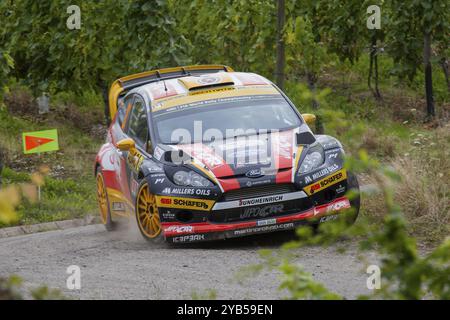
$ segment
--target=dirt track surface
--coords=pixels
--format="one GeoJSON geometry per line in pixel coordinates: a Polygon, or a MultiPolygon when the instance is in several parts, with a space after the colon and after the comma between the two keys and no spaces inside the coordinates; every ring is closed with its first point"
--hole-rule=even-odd
{"type": "MultiPolygon", "coordinates": [[[[236,274],[243,267],[261,262],[258,249],[275,249],[283,243],[294,238],[292,232],[282,232],[217,242],[175,247],[164,243],[154,244],[144,241],[133,225],[121,231],[107,232],[100,224],[71,229],[53,231],[3,239],[0,239],[0,276],[16,274],[22,277],[26,288],[34,288],[44,284],[52,288],[58,288],[67,296],[74,299],[191,299],[194,292],[204,296],[208,289],[215,289],[218,299],[276,299],[284,297],[287,293],[279,290],[278,272],[266,271],[259,275],[250,277],[239,283],[236,278],[236,274]],[[71,265],[78,265],[81,269],[81,290],[68,290],[66,286],[66,268],[71,265]]],[[[330,248],[310,247],[296,250],[297,261],[319,281],[335,292],[349,299],[354,298],[358,295],[371,293],[366,287],[366,264],[357,259],[354,242],[348,240],[330,248]],[[349,248],[344,254],[338,252],[338,246],[349,248]]],[[[376,259],[373,255],[366,260],[370,264],[376,264],[376,259]]]]}

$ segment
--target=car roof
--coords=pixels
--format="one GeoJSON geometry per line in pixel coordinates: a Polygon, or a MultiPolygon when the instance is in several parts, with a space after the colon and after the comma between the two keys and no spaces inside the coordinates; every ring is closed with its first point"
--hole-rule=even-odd
{"type": "Polygon", "coordinates": [[[272,82],[261,76],[253,73],[237,72],[225,72],[221,71],[219,72],[196,75],[190,75],[146,84],[135,89],[129,92],[138,92],[147,96],[153,111],[168,108],[176,105],[198,101],[224,97],[231,97],[247,95],[272,94],[280,94],[274,86],[272,82]]]}

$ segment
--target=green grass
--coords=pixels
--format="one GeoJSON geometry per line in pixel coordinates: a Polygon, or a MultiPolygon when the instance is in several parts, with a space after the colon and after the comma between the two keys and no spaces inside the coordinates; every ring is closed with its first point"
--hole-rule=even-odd
{"type": "MultiPolygon", "coordinates": [[[[43,222],[62,220],[82,217],[88,214],[96,213],[95,182],[93,175],[87,175],[76,179],[68,178],[64,179],[48,177],[45,177],[45,183],[41,190],[41,194],[42,198],[40,202],[31,202],[26,200],[18,207],[19,220],[18,224],[31,224],[43,222]]],[[[11,184],[30,183],[31,179],[29,174],[24,172],[15,172],[9,168],[5,168],[2,174],[3,181],[6,185],[11,184]]]]}
{"type": "MultiPolygon", "coordinates": [[[[343,143],[347,153],[351,155],[357,155],[359,150],[365,150],[371,158],[395,169],[403,180],[395,186],[395,201],[401,208],[408,222],[408,231],[422,241],[435,243],[450,235],[450,215],[448,183],[450,172],[450,141],[448,117],[448,93],[442,73],[437,67],[434,71],[434,86],[439,126],[425,124],[425,101],[423,89],[423,75],[419,74],[416,80],[409,85],[400,85],[398,79],[390,76],[389,71],[392,67],[392,62],[384,58],[380,59],[380,90],[383,97],[381,101],[376,101],[367,86],[367,59],[363,58],[352,67],[345,70],[330,70],[319,79],[317,90],[320,106],[319,110],[313,110],[311,106],[312,96],[303,84],[291,82],[287,82],[286,91],[302,113],[314,113],[321,116],[325,129],[325,133],[336,137],[343,143]]],[[[361,218],[378,227],[383,223],[383,218],[386,213],[382,198],[378,195],[366,196],[362,200],[361,218]]],[[[371,176],[363,172],[359,174],[360,184],[376,183],[371,176]]]]}
{"type": "Polygon", "coordinates": [[[50,170],[50,174],[45,177],[45,183],[42,189],[42,201],[34,203],[25,200],[18,209],[19,219],[17,224],[29,224],[77,218],[90,214],[97,214],[95,179],[93,173],[94,162],[96,153],[101,145],[102,141],[73,126],[70,120],[62,120],[50,114],[45,118],[40,117],[38,121],[30,116],[20,117],[11,115],[4,107],[0,107],[0,146],[7,154],[9,166],[2,171],[3,185],[31,182],[30,175],[38,170],[41,165],[47,166],[50,170]],[[22,132],[42,130],[58,128],[60,150],[56,152],[44,153],[40,157],[36,154],[22,155],[22,143],[21,138],[22,132]]]}

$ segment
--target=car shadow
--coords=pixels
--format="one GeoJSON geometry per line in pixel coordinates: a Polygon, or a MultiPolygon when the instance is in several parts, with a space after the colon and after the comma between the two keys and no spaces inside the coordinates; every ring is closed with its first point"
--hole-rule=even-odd
{"type": "Polygon", "coordinates": [[[140,233],[136,224],[132,221],[131,223],[121,223],[113,233],[108,233],[109,239],[113,241],[123,242],[120,246],[126,245],[136,250],[157,249],[183,249],[188,250],[192,249],[213,250],[222,250],[235,249],[244,250],[267,249],[272,249],[277,248],[287,242],[298,239],[294,230],[286,230],[273,232],[219,240],[211,240],[200,242],[176,244],[163,241],[154,242],[145,240],[140,233]]]}
{"type": "Polygon", "coordinates": [[[178,244],[166,243],[167,248],[180,249],[195,249],[216,250],[239,249],[270,249],[277,248],[287,242],[297,239],[297,237],[294,230],[285,230],[283,231],[240,237],[221,240],[214,240],[202,242],[192,243],[178,244]]]}

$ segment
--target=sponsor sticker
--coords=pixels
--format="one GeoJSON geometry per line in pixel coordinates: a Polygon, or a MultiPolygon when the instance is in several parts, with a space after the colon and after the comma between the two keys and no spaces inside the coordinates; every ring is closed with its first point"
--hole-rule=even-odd
{"type": "Polygon", "coordinates": [[[150,177],[154,178],[161,177],[165,177],[165,173],[153,173],[155,174],[150,174],[150,177]]]}
{"type": "Polygon", "coordinates": [[[257,185],[266,184],[272,183],[271,182],[270,178],[265,180],[257,181],[248,181],[247,180],[246,185],[249,187],[257,185]]]}
{"type": "Polygon", "coordinates": [[[328,155],[328,159],[334,159],[332,158],[336,159],[338,155],[337,151],[336,153],[329,153],[328,155]]]}
{"type": "Polygon", "coordinates": [[[234,235],[238,236],[239,235],[251,234],[263,232],[269,232],[277,230],[286,229],[290,229],[294,227],[294,223],[287,223],[283,224],[273,225],[254,227],[255,228],[248,228],[237,230],[234,231],[234,235]]]}
{"type": "Polygon", "coordinates": [[[314,212],[314,216],[315,215],[321,214],[321,215],[330,213],[349,208],[351,207],[350,203],[348,199],[345,198],[343,199],[327,205],[322,206],[319,208],[315,208],[314,212]]]}
{"type": "Polygon", "coordinates": [[[167,232],[184,233],[192,233],[193,231],[193,226],[185,225],[187,226],[170,226],[164,230],[167,232]]]}
{"type": "Polygon", "coordinates": [[[346,171],[347,170],[343,169],[321,180],[309,185],[304,188],[304,191],[309,195],[311,195],[328,187],[344,180],[347,178],[346,171]]]}
{"type": "Polygon", "coordinates": [[[125,206],[123,202],[112,202],[112,210],[115,211],[125,211],[125,206]]]}
{"type": "Polygon", "coordinates": [[[319,222],[322,223],[332,221],[337,219],[338,217],[338,215],[330,215],[322,217],[321,217],[319,222]]]}
{"type": "Polygon", "coordinates": [[[275,214],[280,213],[284,210],[284,205],[282,204],[276,204],[272,205],[269,205],[261,207],[252,207],[244,209],[243,213],[241,213],[240,217],[241,219],[256,218],[262,218],[275,214]]]}
{"type": "Polygon", "coordinates": [[[214,204],[214,200],[201,200],[190,198],[167,197],[163,196],[156,196],[157,206],[169,208],[189,209],[194,210],[209,211],[214,204]]]}
{"type": "Polygon", "coordinates": [[[202,233],[201,235],[190,235],[180,236],[172,238],[172,241],[175,243],[182,243],[187,242],[200,241],[205,239],[205,237],[202,233]]]}
{"type": "Polygon", "coordinates": [[[172,199],[168,198],[161,198],[160,200],[161,204],[169,205],[172,204],[172,199]]]}
{"type": "Polygon", "coordinates": [[[317,172],[312,174],[312,176],[311,174],[312,180],[316,180],[322,177],[330,174],[339,168],[340,167],[336,164],[334,164],[321,170],[317,172]]]}
{"type": "Polygon", "coordinates": [[[163,219],[166,220],[171,220],[175,219],[175,214],[170,212],[164,212],[160,214],[163,219]]]}
{"type": "Polygon", "coordinates": [[[203,76],[196,79],[198,84],[207,85],[218,83],[221,81],[221,78],[217,76],[203,76]]]}
{"type": "Polygon", "coordinates": [[[334,191],[339,194],[345,192],[346,190],[345,186],[341,186],[341,185],[334,191]]]}
{"type": "Polygon", "coordinates": [[[209,93],[221,92],[225,91],[234,90],[234,88],[232,87],[226,87],[222,88],[213,89],[205,90],[201,90],[193,91],[189,92],[189,95],[208,94],[209,93]]]}
{"type": "Polygon", "coordinates": [[[255,198],[237,200],[222,202],[216,202],[214,206],[213,210],[222,210],[226,209],[247,207],[256,206],[267,204],[275,202],[294,200],[308,197],[304,191],[297,191],[295,192],[287,193],[270,196],[255,198]]]}
{"type": "Polygon", "coordinates": [[[262,197],[258,198],[246,199],[239,200],[239,207],[247,206],[258,205],[267,203],[278,202],[283,201],[284,195],[273,195],[275,196],[270,196],[262,197]]]}
{"type": "Polygon", "coordinates": [[[211,190],[207,189],[184,188],[175,188],[167,187],[162,190],[162,194],[189,195],[209,196],[211,195],[211,190]]]}
{"type": "Polygon", "coordinates": [[[258,220],[257,222],[257,226],[264,226],[269,225],[276,224],[276,219],[267,219],[263,220],[258,220]]]}
{"type": "Polygon", "coordinates": [[[260,168],[256,168],[258,169],[253,169],[245,173],[246,177],[251,178],[257,178],[262,176],[263,174],[260,168]]]}
{"type": "Polygon", "coordinates": [[[309,183],[313,181],[313,179],[309,176],[305,176],[305,183],[309,183]]]}
{"type": "Polygon", "coordinates": [[[157,160],[161,160],[162,157],[164,153],[163,149],[158,146],[157,145],[154,151],[154,156],[157,160]]]}
{"type": "Polygon", "coordinates": [[[128,155],[127,160],[129,164],[131,169],[137,172],[140,168],[144,159],[144,157],[139,151],[135,150],[133,151],[128,152],[128,155]]]}
{"type": "Polygon", "coordinates": [[[350,207],[350,204],[348,200],[346,199],[339,201],[331,204],[327,207],[326,212],[331,212],[338,211],[342,209],[350,207]]]}

